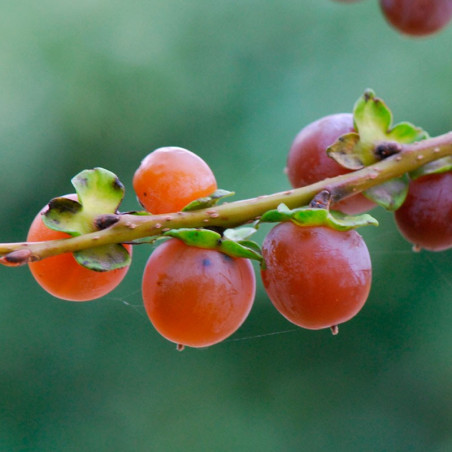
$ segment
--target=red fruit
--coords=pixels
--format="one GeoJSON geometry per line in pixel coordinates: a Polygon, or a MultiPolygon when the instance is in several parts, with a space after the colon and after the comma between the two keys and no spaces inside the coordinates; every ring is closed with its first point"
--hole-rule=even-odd
{"type": "Polygon", "coordinates": [[[443,173],[427,175],[410,182],[408,195],[404,203],[395,213],[395,219],[398,227],[403,236],[417,247],[424,248],[431,251],[441,251],[452,247],[452,171],[443,173]]]}
{"type": "MultiPolygon", "coordinates": [[[[34,278],[42,288],[55,297],[70,301],[87,301],[102,297],[112,291],[122,280],[128,271],[128,267],[106,272],[97,272],[82,266],[77,262],[71,253],[65,253],[34,262],[29,263],[30,270],[34,278]]],[[[43,223],[41,212],[33,220],[28,233],[27,241],[35,242],[61,239],[71,237],[68,234],[50,229],[43,223]]],[[[130,254],[132,253],[132,246],[124,245],[130,254]]],[[[76,194],[66,196],[77,200],[76,194]]]]}
{"type": "Polygon", "coordinates": [[[164,147],[151,152],[141,163],[134,175],[133,186],[139,201],[146,210],[154,214],[160,214],[180,211],[188,204],[196,199],[210,195],[217,189],[216,179],[212,171],[205,161],[195,154],[185,149],[176,147],[164,147]]]}
{"type": "MultiPolygon", "coordinates": [[[[340,136],[354,131],[353,114],[343,113],[327,116],[316,121],[303,128],[296,137],[289,152],[287,163],[287,172],[290,183],[295,188],[306,186],[325,179],[345,174],[350,172],[327,155],[326,151],[340,136]]],[[[333,209],[340,210],[348,214],[358,214],[376,207],[374,203],[366,198],[361,193],[331,206],[333,209]]]]}
{"type": "Polygon", "coordinates": [[[409,35],[418,36],[428,35],[437,32],[446,26],[452,18],[452,0],[380,0],[380,5],[385,17],[392,26],[401,32],[409,35]]]}
{"type": "Polygon", "coordinates": [[[308,329],[318,329],[334,327],[354,317],[362,308],[369,294],[371,283],[371,263],[368,250],[361,236],[355,231],[341,232],[324,227],[302,227],[286,221],[274,227],[264,241],[262,250],[266,266],[261,271],[264,287],[270,299],[278,311],[292,323],[308,329]]]}
{"type": "Polygon", "coordinates": [[[232,258],[217,251],[198,248],[188,246],[178,239],[171,239],[156,248],[149,258],[144,271],[142,286],[144,305],[151,322],[160,334],[169,340],[183,346],[204,347],[217,343],[225,339],[237,330],[247,317],[251,309],[255,293],[255,277],[252,265],[249,260],[241,258],[232,258]]]}

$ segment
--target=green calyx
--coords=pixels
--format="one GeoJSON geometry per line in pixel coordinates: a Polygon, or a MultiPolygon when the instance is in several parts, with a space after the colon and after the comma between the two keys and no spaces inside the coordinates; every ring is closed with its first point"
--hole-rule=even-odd
{"type": "Polygon", "coordinates": [[[368,214],[363,214],[355,216],[346,215],[338,211],[331,211],[328,209],[313,207],[305,207],[293,209],[289,209],[285,204],[280,204],[277,209],[268,211],[261,217],[260,222],[265,222],[276,223],[280,222],[291,221],[297,225],[307,227],[312,227],[325,226],[340,231],[346,231],[360,227],[369,225],[378,226],[378,222],[375,218],[368,214]]]}
{"type": "Polygon", "coordinates": [[[227,197],[233,196],[236,192],[229,191],[222,189],[218,189],[209,196],[200,198],[193,201],[183,208],[182,211],[191,211],[203,209],[215,206],[217,203],[227,197]]]}
{"type": "Polygon", "coordinates": [[[363,192],[363,193],[367,198],[372,200],[379,205],[389,211],[395,211],[402,205],[405,200],[408,193],[409,185],[409,178],[407,174],[399,178],[392,179],[382,184],[370,188],[363,192]]]}
{"type": "Polygon", "coordinates": [[[214,231],[206,229],[184,228],[167,231],[162,235],[182,240],[186,245],[206,249],[210,249],[218,251],[235,258],[244,258],[253,259],[262,262],[262,258],[259,244],[247,239],[257,230],[251,227],[246,227],[237,229],[227,229],[222,235],[214,231]]]}
{"type": "Polygon", "coordinates": [[[414,171],[410,173],[410,178],[413,180],[426,175],[444,173],[452,170],[452,157],[448,156],[428,163],[420,167],[414,171]]]}
{"type": "MultiPolygon", "coordinates": [[[[75,189],[78,200],[74,200],[66,197],[53,198],[48,205],[48,208],[43,215],[43,221],[47,227],[76,236],[96,231],[95,219],[102,215],[115,214],[124,196],[124,187],[115,174],[102,168],[95,168],[91,170],[85,170],[76,175],[71,181],[75,189]]],[[[74,256],[81,265],[96,271],[108,271],[124,267],[130,264],[130,256],[126,249],[120,244],[111,244],[74,252],[74,256]]]]}
{"type": "Polygon", "coordinates": [[[366,90],[363,96],[361,96],[355,104],[353,112],[354,126],[356,131],[342,136],[327,149],[327,153],[343,167],[353,170],[357,170],[370,165],[391,155],[398,152],[398,144],[412,143],[428,138],[428,134],[423,130],[407,122],[403,122],[393,126],[392,113],[384,102],[376,96],[372,90],[366,90]]]}
{"type": "MultiPolygon", "coordinates": [[[[358,170],[398,153],[401,149],[400,145],[423,140],[429,137],[428,133],[408,122],[402,122],[392,126],[393,117],[391,112],[385,103],[377,97],[372,90],[368,90],[358,100],[355,104],[353,112],[354,126],[356,131],[342,136],[327,149],[327,154],[345,168],[353,170],[358,170]]],[[[364,191],[363,195],[388,210],[396,210],[403,202],[407,194],[409,178],[402,177],[364,191]]]]}
{"type": "Polygon", "coordinates": [[[48,210],[44,213],[43,221],[49,228],[67,233],[73,236],[77,236],[83,234],[95,231],[94,220],[98,216],[116,213],[119,206],[124,196],[124,187],[115,174],[102,168],[95,168],[91,170],[84,170],[70,180],[75,189],[77,195],[78,201],[63,197],[55,198],[51,200],[48,206],[48,210]]]}

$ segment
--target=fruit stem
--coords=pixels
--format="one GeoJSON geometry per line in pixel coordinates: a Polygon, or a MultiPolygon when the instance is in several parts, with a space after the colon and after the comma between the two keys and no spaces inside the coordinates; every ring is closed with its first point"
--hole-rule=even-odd
{"type": "Polygon", "coordinates": [[[334,203],[414,170],[431,161],[452,155],[452,131],[443,135],[410,144],[400,145],[399,152],[363,169],[325,180],[300,188],[219,205],[214,208],[158,215],[144,215],[122,214],[105,219],[99,216],[96,224],[109,227],[98,231],[65,239],[43,242],[30,242],[0,243],[0,263],[9,266],[17,266],[56,255],[108,244],[131,242],[148,237],[155,237],[170,229],[214,227],[231,228],[250,223],[259,219],[266,211],[277,208],[279,204],[283,203],[292,209],[309,204],[316,195],[325,190],[331,194],[334,203]]]}

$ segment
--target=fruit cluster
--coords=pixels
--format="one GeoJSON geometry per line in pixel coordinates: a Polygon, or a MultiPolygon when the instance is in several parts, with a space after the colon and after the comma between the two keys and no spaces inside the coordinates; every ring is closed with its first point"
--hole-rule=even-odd
{"type": "MultiPolygon", "coordinates": [[[[379,0],[380,7],[383,14],[387,21],[396,29],[400,32],[412,36],[423,36],[435,33],[446,27],[452,17],[452,0],[379,0]]],[[[350,3],[357,0],[335,0],[345,3],[350,3]]]]}
{"type": "MultiPolygon", "coordinates": [[[[156,245],[145,267],[142,282],[143,303],[150,320],[160,334],[179,346],[204,347],[223,341],[238,329],[249,314],[255,297],[256,281],[251,259],[258,261],[263,285],[273,305],[290,322],[307,329],[329,328],[336,334],[339,325],[354,317],[366,302],[371,286],[371,261],[367,247],[355,227],[377,223],[366,211],[380,205],[394,211],[396,222],[402,234],[417,248],[438,251],[452,248],[452,166],[449,156],[421,166],[414,172],[385,182],[356,194],[350,185],[349,191],[319,190],[309,204],[291,209],[285,203],[268,210],[250,226],[235,229],[219,226],[165,228],[148,239],[156,245]],[[260,246],[248,239],[263,221],[276,223],[260,246]]],[[[352,172],[397,155],[404,143],[414,143],[429,137],[424,131],[405,122],[392,126],[392,117],[385,104],[369,90],[357,101],[353,112],[327,116],[303,128],[295,138],[287,157],[287,176],[295,189],[352,172]]],[[[194,211],[205,211],[214,218],[218,214],[213,207],[230,192],[218,189],[214,174],[204,160],[188,150],[176,147],[165,147],[153,151],[142,161],[133,178],[134,191],[145,212],[135,212],[137,216],[185,215],[194,211]]],[[[28,233],[27,242],[42,242],[80,236],[113,227],[122,214],[117,211],[125,190],[115,175],[104,169],[84,170],[71,180],[77,192],[53,199],[35,218],[28,233]]],[[[86,301],[104,296],[120,283],[129,268],[133,245],[147,240],[118,240],[118,242],[56,255],[35,261],[29,258],[29,267],[37,282],[53,296],[70,301],[86,301]]]]}

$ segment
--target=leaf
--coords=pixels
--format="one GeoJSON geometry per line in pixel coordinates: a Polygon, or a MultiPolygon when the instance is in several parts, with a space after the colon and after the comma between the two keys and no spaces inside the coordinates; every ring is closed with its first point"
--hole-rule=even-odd
{"type": "MultiPolygon", "coordinates": [[[[210,249],[218,251],[235,258],[245,258],[257,260],[261,262],[262,258],[259,246],[257,243],[249,241],[233,240],[229,238],[223,238],[219,233],[206,229],[200,229],[183,228],[175,230],[171,230],[164,233],[164,236],[170,236],[181,240],[187,245],[206,249],[210,249]]],[[[233,236],[233,235],[230,229],[229,236],[233,236]]],[[[246,228],[250,230],[255,228],[246,228]]]]}
{"type": "Polygon", "coordinates": [[[206,229],[182,228],[180,229],[175,229],[168,231],[163,234],[164,236],[168,236],[180,239],[187,245],[192,246],[209,249],[217,249],[221,240],[221,236],[219,233],[206,229]]]}
{"type": "Polygon", "coordinates": [[[203,197],[193,201],[183,208],[182,211],[190,211],[203,209],[211,207],[217,204],[221,200],[227,197],[233,196],[236,192],[233,192],[221,189],[217,189],[214,193],[207,197],[203,197]]]}
{"type": "Polygon", "coordinates": [[[226,229],[223,234],[223,237],[230,240],[237,241],[242,241],[247,239],[255,233],[258,231],[255,228],[251,227],[241,227],[243,228],[231,229],[226,229]]]}
{"type": "Polygon", "coordinates": [[[378,226],[379,224],[375,218],[368,214],[364,214],[356,215],[352,216],[346,215],[339,211],[330,211],[330,214],[328,218],[328,225],[334,229],[344,231],[364,226],[378,226]]]}
{"type": "Polygon", "coordinates": [[[355,104],[353,114],[355,127],[359,134],[362,141],[371,143],[378,139],[383,137],[390,129],[392,121],[392,113],[381,99],[377,98],[373,90],[368,89],[358,100],[355,104]]]}
{"type": "Polygon", "coordinates": [[[399,151],[399,144],[410,143],[428,138],[428,133],[408,122],[402,122],[392,127],[392,113],[384,102],[376,96],[372,90],[368,90],[355,103],[353,115],[356,132],[346,134],[338,138],[327,150],[328,155],[342,166],[352,170],[357,170],[370,165],[399,151]],[[378,152],[378,149],[389,149],[393,152],[378,152]]]}
{"type": "Polygon", "coordinates": [[[109,271],[122,268],[130,265],[131,260],[129,252],[127,251],[125,247],[119,244],[114,244],[110,245],[105,245],[74,252],[74,256],[78,263],[83,266],[92,270],[100,272],[109,271]]]}
{"type": "Polygon", "coordinates": [[[310,227],[319,226],[325,226],[340,231],[344,231],[368,225],[378,225],[378,221],[369,214],[365,214],[353,216],[346,215],[337,211],[330,211],[327,209],[307,207],[297,208],[298,209],[288,210],[285,209],[281,212],[277,210],[269,211],[264,214],[261,219],[262,222],[278,222],[291,221],[300,226],[310,227]]]}
{"type": "Polygon", "coordinates": [[[407,175],[405,175],[399,178],[393,179],[382,184],[373,187],[363,192],[365,196],[384,208],[390,211],[397,210],[403,203],[408,193],[409,179],[407,175]]]}
{"type": "Polygon", "coordinates": [[[396,125],[387,135],[388,139],[402,144],[407,143],[411,143],[429,138],[429,134],[421,128],[417,127],[412,124],[408,122],[401,122],[396,125]]]}
{"type": "Polygon", "coordinates": [[[261,254],[257,251],[255,247],[247,246],[248,242],[237,242],[230,240],[223,240],[218,250],[232,257],[253,259],[261,262],[263,258],[261,254]]]}
{"type": "Polygon", "coordinates": [[[246,240],[238,242],[242,245],[250,249],[255,251],[257,254],[261,255],[261,249],[258,243],[253,241],[246,240]]]}
{"type": "Polygon", "coordinates": [[[358,145],[360,138],[359,134],[352,132],[339,137],[338,139],[334,144],[327,148],[327,154],[343,167],[348,169],[355,170],[362,169],[365,165],[358,145]]]}
{"type": "Polygon", "coordinates": [[[86,228],[85,219],[79,216],[79,214],[82,210],[82,205],[78,202],[72,199],[64,197],[58,197],[51,200],[48,205],[48,208],[42,216],[43,221],[46,226],[52,229],[68,233],[74,236],[78,235],[86,228]]]}
{"type": "Polygon", "coordinates": [[[414,180],[420,177],[431,174],[437,174],[447,172],[452,170],[452,156],[448,156],[443,158],[430,162],[422,166],[410,173],[411,180],[414,180]]]}
{"type": "Polygon", "coordinates": [[[107,170],[100,168],[93,168],[95,169],[82,171],[71,180],[77,193],[78,202],[69,197],[61,197],[51,200],[46,211],[43,216],[44,223],[50,228],[68,233],[69,234],[75,236],[95,231],[95,218],[104,215],[112,214],[116,213],[124,195],[124,188],[122,184],[118,179],[116,175],[107,170]]]}
{"type": "Polygon", "coordinates": [[[263,214],[259,222],[268,223],[273,223],[278,222],[287,221],[291,220],[291,216],[293,211],[288,208],[285,204],[280,204],[277,209],[268,211],[263,214]]]}
{"type": "MultiPolygon", "coordinates": [[[[78,200],[73,200],[71,196],[55,198],[48,203],[48,208],[43,217],[44,223],[50,228],[67,233],[74,236],[92,232],[98,229],[95,221],[97,217],[112,220],[111,215],[115,214],[124,196],[124,187],[115,174],[102,168],[95,168],[91,170],[85,170],[76,175],[71,181],[76,191],[78,200]]],[[[130,256],[127,250],[120,244],[111,244],[73,252],[74,257],[81,265],[95,271],[107,271],[125,267],[130,264],[130,256]]]]}
{"type": "Polygon", "coordinates": [[[74,187],[85,212],[97,215],[105,213],[112,213],[116,212],[124,196],[125,189],[123,185],[115,174],[103,168],[95,168],[90,170],[85,170],[73,177],[71,181],[74,187]]]}

